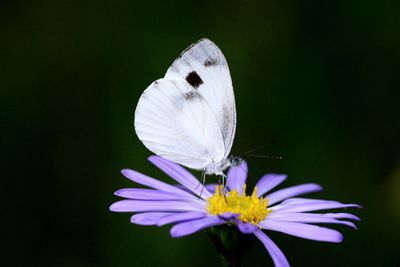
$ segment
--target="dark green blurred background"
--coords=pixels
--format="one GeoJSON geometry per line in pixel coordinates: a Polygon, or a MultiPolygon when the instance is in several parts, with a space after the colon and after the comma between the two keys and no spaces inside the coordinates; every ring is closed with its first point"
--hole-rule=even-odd
{"type": "MultiPolygon", "coordinates": [[[[168,67],[184,48],[202,37],[208,37],[222,49],[229,63],[235,91],[238,116],[237,132],[232,153],[238,154],[276,139],[278,143],[259,152],[265,155],[283,155],[283,161],[249,158],[251,185],[265,172],[289,173],[286,186],[306,182],[317,182],[324,186],[325,191],[311,196],[361,204],[365,208],[353,212],[362,218],[358,231],[336,226],[345,236],[344,243],[337,245],[304,240],[275,233],[270,235],[285,253],[293,266],[399,266],[400,185],[399,106],[400,35],[399,2],[387,1],[242,1],[41,1],[3,1],[0,5],[0,71],[2,146],[2,238],[1,266],[205,266],[219,266],[218,257],[209,238],[202,233],[179,239],[171,239],[168,228],[145,227],[129,224],[129,214],[110,213],[108,206],[118,199],[112,194],[117,189],[135,185],[120,175],[120,169],[128,167],[165,179],[164,175],[145,160],[150,154],[134,134],[133,112],[140,94],[154,80],[163,76],[168,67]]],[[[258,241],[245,260],[244,266],[272,266],[272,260],[258,241]]]]}

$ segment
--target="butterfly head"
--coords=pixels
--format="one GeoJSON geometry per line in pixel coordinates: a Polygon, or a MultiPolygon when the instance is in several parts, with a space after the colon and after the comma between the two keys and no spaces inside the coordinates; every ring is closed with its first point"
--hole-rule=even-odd
{"type": "Polygon", "coordinates": [[[231,155],[230,155],[227,160],[230,162],[230,166],[236,167],[240,166],[241,162],[242,164],[243,159],[237,156],[231,155]]]}

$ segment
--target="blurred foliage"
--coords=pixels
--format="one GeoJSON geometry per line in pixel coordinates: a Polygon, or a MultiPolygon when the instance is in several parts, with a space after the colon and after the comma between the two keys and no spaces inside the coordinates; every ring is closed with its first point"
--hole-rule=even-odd
{"type": "MultiPolygon", "coordinates": [[[[358,232],[337,226],[346,236],[343,244],[328,244],[299,239],[274,232],[270,234],[294,266],[395,266],[400,264],[397,246],[400,237],[399,128],[399,71],[400,61],[399,2],[393,1],[219,1],[39,1],[2,1],[0,5],[0,75],[3,164],[1,194],[3,199],[2,220],[3,239],[2,262],[5,266],[190,266],[218,265],[218,256],[208,236],[200,233],[182,239],[171,239],[168,228],[142,227],[129,224],[129,215],[110,213],[107,207],[118,198],[111,195],[117,188],[135,186],[119,174],[120,169],[128,167],[164,179],[164,175],[145,160],[149,153],[135,135],[133,128],[133,110],[142,91],[154,80],[163,76],[168,67],[184,48],[202,37],[208,37],[222,49],[229,63],[235,91],[239,123],[232,153],[238,154],[276,139],[278,143],[263,149],[262,154],[284,156],[282,161],[249,158],[251,185],[265,172],[289,173],[288,185],[315,181],[324,186],[325,191],[312,196],[361,204],[365,208],[354,212],[362,218],[358,232]]],[[[260,242],[244,259],[245,266],[273,265],[260,242]]]]}

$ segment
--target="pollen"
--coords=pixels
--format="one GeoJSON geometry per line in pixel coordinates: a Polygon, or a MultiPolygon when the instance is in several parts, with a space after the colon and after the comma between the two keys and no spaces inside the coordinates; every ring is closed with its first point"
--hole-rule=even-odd
{"type": "Polygon", "coordinates": [[[267,208],[268,202],[268,198],[257,197],[257,187],[255,187],[251,195],[246,195],[245,191],[247,185],[244,185],[244,189],[242,194],[240,196],[236,189],[224,194],[224,187],[220,184],[216,189],[215,193],[212,197],[208,198],[208,213],[215,215],[220,215],[226,213],[231,213],[238,214],[241,221],[247,223],[257,224],[264,219],[270,211],[267,208]]]}

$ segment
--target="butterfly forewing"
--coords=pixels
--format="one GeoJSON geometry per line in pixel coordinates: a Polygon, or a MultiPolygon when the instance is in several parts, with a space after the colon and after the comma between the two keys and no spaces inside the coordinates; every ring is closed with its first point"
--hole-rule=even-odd
{"type": "Polygon", "coordinates": [[[175,61],[166,73],[165,78],[179,79],[183,79],[194,89],[201,94],[208,104],[218,122],[218,126],[222,134],[225,147],[225,158],[230,152],[235,133],[236,125],[236,113],[235,102],[232,83],[227,62],[224,56],[218,47],[211,41],[207,39],[201,39],[196,43],[187,48],[175,61]]]}

